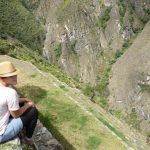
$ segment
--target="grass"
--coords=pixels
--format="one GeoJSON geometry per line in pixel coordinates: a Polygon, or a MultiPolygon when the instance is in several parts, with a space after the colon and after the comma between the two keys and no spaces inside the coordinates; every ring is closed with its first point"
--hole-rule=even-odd
{"type": "Polygon", "coordinates": [[[134,109],[133,108],[130,114],[129,114],[125,117],[125,121],[131,126],[139,131],[141,130],[140,127],[140,122],[141,122],[138,118],[138,117],[134,109]]]}
{"type": "Polygon", "coordinates": [[[62,48],[61,43],[57,45],[56,46],[54,49],[55,54],[56,58],[56,61],[58,61],[62,53],[62,48]]]}
{"type": "Polygon", "coordinates": [[[40,3],[40,0],[33,1],[27,0],[20,0],[25,8],[26,8],[31,11],[33,11],[37,9],[40,3]]]}
{"type": "Polygon", "coordinates": [[[142,91],[145,91],[150,92],[150,85],[148,84],[139,84],[141,88],[142,91]]]}
{"type": "Polygon", "coordinates": [[[106,98],[107,97],[101,96],[95,96],[93,99],[94,102],[106,110],[108,109],[108,102],[106,98]]]}
{"type": "MultiPolygon", "coordinates": [[[[34,99],[35,102],[40,112],[40,119],[44,125],[48,128],[57,139],[63,144],[64,148],[69,150],[82,149],[91,150],[92,147],[96,150],[100,149],[100,145],[104,146],[106,141],[111,141],[112,139],[112,135],[106,131],[101,128],[99,128],[98,124],[90,117],[81,110],[79,106],[77,106],[74,102],[69,100],[68,97],[64,96],[65,91],[63,90],[64,86],[63,88],[49,87],[48,89],[44,89],[36,86],[26,85],[24,86],[19,88],[19,92],[22,96],[26,96],[30,98],[34,99]]],[[[29,77],[33,79],[31,80],[36,80],[37,76],[33,78],[31,76],[29,77]]],[[[113,139],[114,142],[117,142],[117,139],[113,139]]],[[[39,81],[43,82],[43,79],[39,81]]],[[[123,149],[125,148],[121,148],[119,149],[123,149]]],[[[107,146],[110,147],[112,146],[107,146]]]]}
{"type": "Polygon", "coordinates": [[[100,27],[101,27],[104,31],[107,25],[108,20],[109,22],[110,16],[111,15],[109,15],[111,11],[111,7],[107,7],[103,13],[102,16],[99,17],[97,25],[100,27]]]}
{"type": "Polygon", "coordinates": [[[119,137],[125,142],[127,142],[128,141],[124,134],[111,125],[110,123],[103,118],[101,117],[97,118],[102,122],[105,124],[103,125],[105,125],[119,137]]]}
{"type": "Polygon", "coordinates": [[[59,85],[59,87],[65,91],[69,91],[68,90],[64,85],[59,85]]]}
{"type": "Polygon", "coordinates": [[[98,148],[101,143],[101,139],[97,136],[90,136],[87,141],[88,145],[87,146],[88,149],[91,149],[98,150],[98,148]]]}
{"type": "Polygon", "coordinates": [[[126,11],[126,8],[125,1],[121,0],[119,0],[118,5],[119,5],[119,9],[120,19],[121,24],[123,24],[123,19],[125,15],[126,11]]]}
{"type": "Polygon", "coordinates": [[[0,144],[0,150],[1,148],[5,149],[6,147],[13,148],[11,147],[16,148],[21,145],[17,144],[9,143],[3,143],[5,144],[0,144]]]}
{"type": "Polygon", "coordinates": [[[69,16],[71,13],[68,12],[72,12],[74,9],[73,7],[72,10],[70,9],[72,2],[71,0],[65,0],[65,1],[61,3],[62,4],[58,7],[57,14],[57,19],[59,23],[63,23],[69,16]]]}
{"type": "Polygon", "coordinates": [[[22,149],[25,150],[32,150],[34,149],[26,145],[21,145],[22,149]]]}

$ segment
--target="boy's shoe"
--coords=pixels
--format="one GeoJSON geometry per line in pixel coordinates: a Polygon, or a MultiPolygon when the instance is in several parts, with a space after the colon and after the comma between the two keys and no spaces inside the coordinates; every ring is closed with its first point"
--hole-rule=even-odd
{"type": "Polygon", "coordinates": [[[27,144],[25,145],[33,146],[34,144],[33,140],[29,138],[25,137],[22,139],[22,143],[27,144]]]}

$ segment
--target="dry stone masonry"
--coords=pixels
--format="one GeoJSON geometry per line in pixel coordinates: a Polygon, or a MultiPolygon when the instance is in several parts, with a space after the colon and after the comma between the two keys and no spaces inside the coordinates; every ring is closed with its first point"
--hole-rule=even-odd
{"type": "MultiPolygon", "coordinates": [[[[36,125],[35,131],[33,137],[35,143],[35,147],[33,148],[28,148],[27,150],[33,150],[31,149],[36,150],[34,149],[39,150],[64,150],[62,146],[52,135],[42,124],[38,119],[37,127],[36,125]]],[[[0,144],[0,150],[25,150],[27,149],[22,145],[21,144],[20,140],[17,136],[16,138],[10,141],[3,144],[0,144]]]]}
{"type": "Polygon", "coordinates": [[[48,130],[44,127],[40,121],[38,121],[34,134],[33,139],[34,137],[35,145],[37,150],[64,150],[60,143],[56,140],[48,130]]]}

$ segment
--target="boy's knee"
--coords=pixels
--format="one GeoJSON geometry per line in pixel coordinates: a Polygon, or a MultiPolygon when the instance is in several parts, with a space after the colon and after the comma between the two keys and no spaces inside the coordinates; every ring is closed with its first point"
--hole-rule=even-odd
{"type": "Polygon", "coordinates": [[[31,111],[34,115],[38,116],[39,112],[38,114],[38,111],[36,107],[32,107],[31,110],[31,111]]]}

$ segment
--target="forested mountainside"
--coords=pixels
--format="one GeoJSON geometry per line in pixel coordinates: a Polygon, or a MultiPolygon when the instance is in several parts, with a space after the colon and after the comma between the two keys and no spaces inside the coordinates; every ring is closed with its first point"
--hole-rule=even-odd
{"type": "Polygon", "coordinates": [[[150,0],[63,0],[0,0],[0,54],[6,54],[13,57],[29,61],[44,71],[50,72],[60,80],[72,86],[81,89],[85,94],[89,96],[90,100],[119,118],[124,120],[129,124],[147,137],[148,142],[150,137],[149,110],[150,106],[149,102],[150,82],[149,84],[150,72],[150,65],[149,61],[150,55],[150,25],[149,21],[150,17],[150,0]]]}

